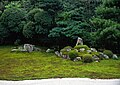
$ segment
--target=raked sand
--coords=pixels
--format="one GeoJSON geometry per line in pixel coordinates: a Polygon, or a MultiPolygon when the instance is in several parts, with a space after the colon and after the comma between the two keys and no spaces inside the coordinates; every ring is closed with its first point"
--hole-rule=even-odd
{"type": "Polygon", "coordinates": [[[17,81],[10,81],[0,80],[0,85],[120,85],[120,79],[96,79],[82,78],[58,78],[54,79],[47,79],[35,80],[31,80],[17,81]]]}

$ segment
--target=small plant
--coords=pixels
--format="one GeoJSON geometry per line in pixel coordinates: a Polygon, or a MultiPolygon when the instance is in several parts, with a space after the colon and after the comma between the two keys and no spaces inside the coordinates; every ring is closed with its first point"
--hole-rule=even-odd
{"type": "Polygon", "coordinates": [[[69,52],[65,49],[61,49],[60,51],[62,54],[63,55],[67,55],[68,53],[69,52]]]}
{"type": "Polygon", "coordinates": [[[103,53],[107,55],[108,56],[110,57],[108,58],[112,58],[113,56],[113,52],[109,50],[104,50],[103,53]]]}
{"type": "Polygon", "coordinates": [[[78,52],[75,50],[70,50],[72,51],[68,51],[70,52],[68,53],[71,60],[74,60],[77,56],[78,58],[78,52]]]}
{"type": "Polygon", "coordinates": [[[83,62],[85,63],[89,63],[93,62],[93,59],[91,54],[87,54],[83,55],[83,62]]]}
{"type": "Polygon", "coordinates": [[[74,47],[74,48],[78,50],[82,48],[86,49],[84,50],[89,50],[90,48],[86,45],[78,45],[74,47]]]}

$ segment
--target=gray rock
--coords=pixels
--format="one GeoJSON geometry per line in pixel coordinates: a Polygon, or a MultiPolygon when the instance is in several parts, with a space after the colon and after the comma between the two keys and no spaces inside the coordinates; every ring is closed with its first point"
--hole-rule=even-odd
{"type": "Polygon", "coordinates": [[[82,60],[81,57],[77,57],[72,61],[81,61],[82,60]]]}
{"type": "Polygon", "coordinates": [[[62,58],[66,59],[70,59],[69,56],[70,55],[62,55],[62,58]]]}
{"type": "Polygon", "coordinates": [[[67,48],[66,51],[68,51],[68,52],[72,50],[69,48],[67,48]]]}
{"type": "Polygon", "coordinates": [[[118,57],[115,53],[113,56],[113,59],[118,59],[118,57]]]}
{"type": "Polygon", "coordinates": [[[11,52],[16,52],[20,50],[17,49],[12,49],[11,52]]]}
{"type": "Polygon", "coordinates": [[[95,62],[99,62],[100,60],[100,58],[95,55],[92,57],[95,62]]]}
{"type": "Polygon", "coordinates": [[[80,50],[80,52],[86,51],[85,50],[85,48],[78,49],[80,50]]]}
{"type": "Polygon", "coordinates": [[[28,44],[24,44],[24,49],[29,52],[32,52],[34,49],[34,45],[28,44]]]}
{"type": "Polygon", "coordinates": [[[88,54],[89,53],[93,52],[91,50],[87,50],[88,54]]]}
{"type": "Polygon", "coordinates": [[[55,51],[52,49],[47,49],[46,51],[47,53],[51,53],[55,51]]]}
{"type": "Polygon", "coordinates": [[[75,49],[76,52],[79,52],[77,51],[79,50],[75,49]]]}
{"type": "Polygon", "coordinates": [[[61,53],[60,55],[59,51],[55,51],[55,55],[58,55],[56,56],[61,57],[61,53]]]}
{"type": "Polygon", "coordinates": [[[79,37],[78,37],[77,41],[76,46],[80,44],[81,45],[83,45],[83,39],[79,37]]]}
{"type": "Polygon", "coordinates": [[[92,52],[96,52],[98,51],[94,48],[90,48],[90,49],[92,52]]]}
{"type": "Polygon", "coordinates": [[[104,54],[105,55],[103,55],[105,59],[109,59],[109,56],[108,56],[104,54]]]}
{"type": "Polygon", "coordinates": [[[51,50],[52,49],[47,49],[46,51],[48,54],[51,50]]]}

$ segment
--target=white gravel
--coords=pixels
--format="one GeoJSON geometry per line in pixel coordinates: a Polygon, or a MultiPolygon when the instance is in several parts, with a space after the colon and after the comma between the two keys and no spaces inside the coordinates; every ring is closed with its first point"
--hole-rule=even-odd
{"type": "Polygon", "coordinates": [[[96,79],[82,78],[60,78],[62,79],[58,78],[56,79],[49,79],[35,80],[31,80],[17,81],[8,81],[0,80],[0,85],[120,85],[120,79],[96,79]]]}

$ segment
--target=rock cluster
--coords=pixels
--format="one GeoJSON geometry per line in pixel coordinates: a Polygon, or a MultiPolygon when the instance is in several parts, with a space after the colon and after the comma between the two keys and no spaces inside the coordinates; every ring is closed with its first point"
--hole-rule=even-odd
{"type": "Polygon", "coordinates": [[[29,44],[24,44],[24,46],[23,47],[13,48],[12,48],[11,52],[26,52],[39,51],[42,49],[35,47],[35,45],[29,44]]]}

